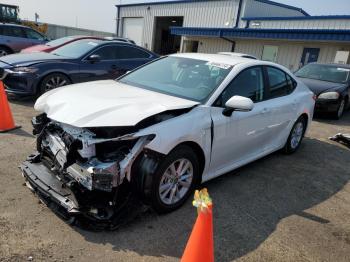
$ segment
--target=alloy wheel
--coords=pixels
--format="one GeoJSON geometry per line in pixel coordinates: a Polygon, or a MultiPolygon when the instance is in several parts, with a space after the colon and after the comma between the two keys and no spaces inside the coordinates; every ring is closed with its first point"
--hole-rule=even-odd
{"type": "Polygon", "coordinates": [[[299,145],[302,139],[304,131],[304,126],[303,122],[298,122],[295,126],[292,132],[291,139],[291,147],[292,149],[296,149],[299,145]]]}
{"type": "Polygon", "coordinates": [[[190,189],[194,175],[193,166],[191,162],[187,159],[183,158],[177,160],[170,164],[166,170],[163,174],[160,181],[159,188],[158,193],[159,191],[159,196],[161,200],[164,204],[171,205],[175,204],[184,198],[186,194],[190,189]]]}
{"type": "Polygon", "coordinates": [[[45,85],[45,92],[56,88],[61,87],[67,84],[67,81],[63,78],[59,76],[54,76],[47,81],[45,85]]]}
{"type": "Polygon", "coordinates": [[[345,101],[346,100],[342,99],[339,106],[337,113],[337,117],[340,118],[341,118],[342,114],[343,115],[345,107],[345,101]]]}
{"type": "Polygon", "coordinates": [[[0,57],[8,55],[7,51],[2,49],[0,49],[0,57]]]}

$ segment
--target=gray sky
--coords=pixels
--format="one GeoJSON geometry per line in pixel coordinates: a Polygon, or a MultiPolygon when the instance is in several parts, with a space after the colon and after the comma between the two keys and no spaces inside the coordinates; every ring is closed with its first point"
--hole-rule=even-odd
{"type": "MultiPolygon", "coordinates": [[[[40,16],[40,21],[45,22],[70,26],[74,26],[108,32],[115,32],[115,27],[116,11],[115,4],[119,4],[120,0],[0,0],[1,3],[15,4],[20,6],[20,15],[22,19],[34,20],[34,15],[36,11],[40,16]]],[[[274,0],[277,2],[283,3],[300,7],[312,15],[346,14],[350,16],[350,0],[274,0]]],[[[149,2],[160,0],[122,0],[122,3],[149,2]]]]}

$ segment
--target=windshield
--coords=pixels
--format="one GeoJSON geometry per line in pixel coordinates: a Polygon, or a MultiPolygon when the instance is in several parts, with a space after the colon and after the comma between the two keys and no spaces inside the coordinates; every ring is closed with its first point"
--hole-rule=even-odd
{"type": "Polygon", "coordinates": [[[49,46],[54,47],[59,46],[63,44],[73,40],[75,38],[71,37],[62,37],[64,38],[60,38],[52,41],[47,42],[46,45],[49,46]]]}
{"type": "Polygon", "coordinates": [[[205,101],[209,96],[221,83],[226,77],[231,70],[232,66],[225,64],[221,64],[200,60],[178,57],[170,57],[172,56],[163,58],[145,66],[119,79],[120,82],[158,92],[200,102],[205,101]]]}
{"type": "Polygon", "coordinates": [[[78,58],[84,55],[88,52],[95,48],[95,47],[99,45],[99,41],[88,39],[86,40],[81,40],[70,43],[59,48],[51,52],[53,54],[59,56],[70,58],[78,58]]]}
{"type": "Polygon", "coordinates": [[[308,64],[295,73],[297,77],[313,79],[324,81],[339,83],[344,83],[348,82],[350,69],[346,68],[339,67],[331,65],[309,64],[308,64]]]}

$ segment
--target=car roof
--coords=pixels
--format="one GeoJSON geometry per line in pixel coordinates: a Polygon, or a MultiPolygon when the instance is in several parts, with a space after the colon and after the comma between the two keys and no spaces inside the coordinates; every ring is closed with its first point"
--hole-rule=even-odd
{"type": "Polygon", "coordinates": [[[311,63],[309,64],[322,65],[328,66],[339,67],[349,69],[350,69],[350,65],[348,64],[331,63],[321,63],[313,62],[315,63],[311,63]]]}
{"type": "Polygon", "coordinates": [[[234,52],[220,52],[217,54],[224,55],[237,56],[247,58],[256,59],[257,61],[257,57],[254,56],[249,54],[234,52]]]}
{"type": "Polygon", "coordinates": [[[215,54],[197,53],[177,53],[179,54],[175,54],[169,55],[175,57],[180,57],[193,59],[202,60],[219,63],[222,63],[227,64],[233,66],[242,63],[252,62],[252,59],[238,56],[231,56],[219,54],[215,54]]]}
{"type": "Polygon", "coordinates": [[[78,39],[78,41],[93,42],[94,42],[99,45],[101,45],[111,43],[117,43],[126,45],[135,46],[131,43],[117,40],[107,40],[103,38],[84,38],[82,39],[78,39]]]}

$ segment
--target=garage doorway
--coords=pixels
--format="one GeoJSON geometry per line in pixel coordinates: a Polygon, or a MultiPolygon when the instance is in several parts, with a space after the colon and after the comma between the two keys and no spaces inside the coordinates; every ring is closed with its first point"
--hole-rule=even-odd
{"type": "Polygon", "coordinates": [[[180,51],[181,40],[181,36],[173,35],[170,32],[170,26],[183,26],[183,17],[155,17],[155,34],[154,38],[153,51],[161,55],[171,54],[180,51]]]}
{"type": "Polygon", "coordinates": [[[123,18],[123,25],[122,34],[124,38],[127,38],[133,40],[137,45],[142,46],[142,44],[143,28],[144,20],[145,19],[136,17],[137,18],[123,18]]]}

